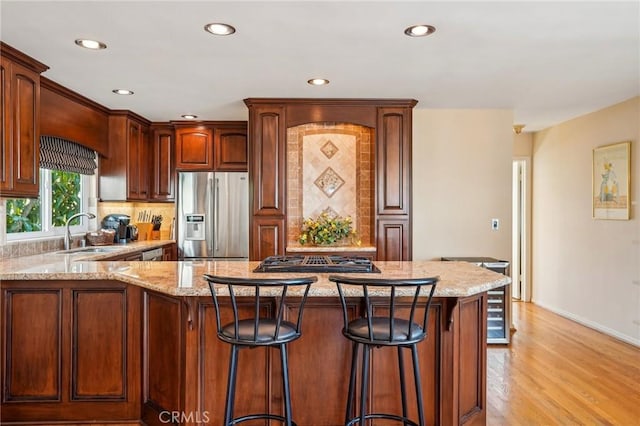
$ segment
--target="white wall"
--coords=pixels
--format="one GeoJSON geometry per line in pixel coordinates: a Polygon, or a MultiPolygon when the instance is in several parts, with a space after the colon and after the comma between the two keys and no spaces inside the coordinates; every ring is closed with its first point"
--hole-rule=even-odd
{"type": "Polygon", "coordinates": [[[442,256],[487,256],[510,260],[511,254],[511,207],[512,203],[511,182],[513,138],[513,115],[511,110],[446,110],[414,109],[413,116],[413,260],[438,259],[442,256]],[[500,219],[500,228],[496,231],[491,230],[491,218],[500,219]]]}
{"type": "Polygon", "coordinates": [[[533,301],[558,313],[640,346],[640,220],[638,216],[637,202],[640,196],[640,98],[636,98],[572,120],[534,134],[533,159],[533,273],[533,301]],[[594,147],[622,141],[632,141],[631,183],[632,219],[628,221],[592,220],[591,188],[592,184],[592,151],[594,147]]]}

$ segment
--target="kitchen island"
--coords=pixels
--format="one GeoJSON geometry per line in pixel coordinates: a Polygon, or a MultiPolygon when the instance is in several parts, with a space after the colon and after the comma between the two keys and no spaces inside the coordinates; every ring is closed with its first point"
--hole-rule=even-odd
{"type": "MultiPolygon", "coordinates": [[[[219,424],[224,411],[229,346],[216,339],[214,307],[203,274],[268,278],[278,274],[253,273],[259,262],[235,261],[151,262],[68,261],[50,256],[39,261],[20,258],[2,262],[3,337],[2,342],[3,387],[2,422],[113,420],[125,425],[142,419],[146,424],[166,424],[172,419],[184,424],[219,424]]],[[[382,274],[352,274],[390,278],[437,276],[441,277],[431,308],[428,339],[419,345],[427,424],[484,424],[486,413],[486,291],[509,284],[509,277],[463,262],[375,262],[382,274]]],[[[288,347],[294,418],[299,426],[339,425],[343,423],[352,345],[341,335],[342,313],[336,290],[326,274],[317,274],[318,282],[313,284],[303,316],[303,336],[288,347]]],[[[268,370],[278,379],[279,360],[275,351],[260,348],[241,352],[236,405],[237,412],[281,410],[281,381],[269,379],[268,370]]],[[[372,400],[377,410],[399,411],[396,351],[382,348],[373,352],[372,400]]],[[[353,294],[348,305],[354,315],[361,309],[359,295],[353,294]]],[[[409,407],[414,407],[413,396],[409,392],[409,407]]],[[[313,275],[286,273],[286,277],[313,275]]]]}

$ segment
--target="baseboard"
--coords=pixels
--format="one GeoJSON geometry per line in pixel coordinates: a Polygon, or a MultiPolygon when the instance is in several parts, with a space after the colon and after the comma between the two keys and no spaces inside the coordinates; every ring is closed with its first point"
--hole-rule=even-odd
{"type": "Polygon", "coordinates": [[[536,305],[548,310],[556,314],[607,335],[640,348],[640,339],[636,339],[621,333],[597,323],[581,317],[574,314],[536,301],[531,301],[536,305]]]}

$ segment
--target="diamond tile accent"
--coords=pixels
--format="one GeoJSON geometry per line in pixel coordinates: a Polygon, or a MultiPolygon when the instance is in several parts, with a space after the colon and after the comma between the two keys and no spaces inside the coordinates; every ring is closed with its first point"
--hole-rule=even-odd
{"type": "Polygon", "coordinates": [[[328,140],[320,149],[325,156],[329,159],[330,159],[336,154],[339,149],[331,140],[328,140]]]}
{"type": "Polygon", "coordinates": [[[318,188],[322,190],[327,197],[331,197],[343,186],[345,182],[331,167],[327,167],[315,181],[314,183],[318,188]]]}
{"type": "Polygon", "coordinates": [[[334,218],[339,216],[339,213],[336,211],[330,206],[329,206],[322,210],[321,214],[327,214],[329,217],[334,218]]]}

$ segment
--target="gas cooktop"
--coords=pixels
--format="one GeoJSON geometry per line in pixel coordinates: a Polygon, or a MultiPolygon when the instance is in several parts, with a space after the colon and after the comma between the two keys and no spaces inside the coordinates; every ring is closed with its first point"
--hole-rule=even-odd
{"type": "Polygon", "coordinates": [[[343,273],[379,273],[380,271],[369,258],[355,256],[323,255],[291,255],[289,256],[272,256],[265,258],[253,272],[303,272],[326,273],[338,272],[343,273]]]}

